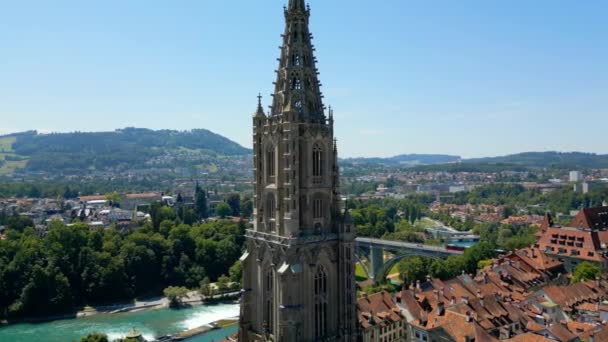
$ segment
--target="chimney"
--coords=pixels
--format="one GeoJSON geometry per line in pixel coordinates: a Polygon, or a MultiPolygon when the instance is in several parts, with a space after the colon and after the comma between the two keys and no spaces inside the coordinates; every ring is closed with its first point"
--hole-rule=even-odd
{"type": "Polygon", "coordinates": [[[468,305],[469,303],[469,297],[465,295],[461,297],[461,302],[468,305]]]}
{"type": "Polygon", "coordinates": [[[484,272],[483,276],[484,284],[488,284],[489,282],[489,278],[488,274],[484,272]]]}
{"type": "Polygon", "coordinates": [[[445,310],[444,303],[440,301],[440,302],[437,303],[437,307],[438,313],[439,316],[443,316],[445,312],[445,310]]]}
{"type": "Polygon", "coordinates": [[[456,297],[454,296],[452,296],[451,299],[450,303],[451,305],[455,305],[456,301],[456,297]]]}
{"type": "Polygon", "coordinates": [[[531,249],[532,258],[536,258],[536,255],[535,250],[536,249],[532,248],[531,249]]]}
{"type": "Polygon", "coordinates": [[[444,287],[441,287],[439,290],[439,296],[442,297],[444,296],[444,287]]]}
{"type": "Polygon", "coordinates": [[[484,307],[484,296],[480,294],[479,293],[478,298],[479,302],[482,307],[484,307]]]}
{"type": "Polygon", "coordinates": [[[371,311],[369,312],[368,323],[373,324],[374,324],[373,315],[373,311],[371,311]]]}
{"type": "Polygon", "coordinates": [[[421,285],[420,280],[417,280],[416,283],[416,288],[417,290],[421,290],[421,285]]]}
{"type": "Polygon", "coordinates": [[[429,282],[431,282],[431,276],[429,275],[426,276],[426,281],[429,282]]]}
{"type": "Polygon", "coordinates": [[[436,300],[439,301],[439,292],[436,290],[434,290],[433,293],[436,300]]]}
{"type": "Polygon", "coordinates": [[[466,314],[466,322],[472,322],[472,317],[470,311],[467,311],[466,314]]]}

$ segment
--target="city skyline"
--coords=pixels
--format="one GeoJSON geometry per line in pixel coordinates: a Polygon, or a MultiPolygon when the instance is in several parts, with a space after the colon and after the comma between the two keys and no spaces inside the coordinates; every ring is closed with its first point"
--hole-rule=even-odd
{"type": "MultiPolygon", "coordinates": [[[[441,153],[475,157],[548,150],[608,153],[592,136],[601,136],[604,124],[608,122],[604,97],[608,88],[608,68],[604,68],[608,49],[601,41],[608,31],[602,21],[607,5],[541,1],[531,4],[520,1],[496,5],[473,0],[462,3],[439,2],[434,6],[416,2],[389,1],[380,7],[361,1],[311,2],[313,14],[311,28],[320,38],[315,39],[326,105],[331,105],[340,124],[336,131],[342,157],[388,156],[406,153],[441,153]]],[[[188,1],[171,7],[160,2],[86,4],[69,1],[46,3],[33,1],[10,4],[0,16],[0,31],[4,33],[0,50],[5,59],[0,67],[0,116],[4,119],[0,134],[31,129],[43,131],[104,131],[128,126],[177,129],[206,128],[251,148],[249,117],[255,110],[258,91],[262,93],[265,106],[269,105],[273,78],[267,71],[275,69],[282,24],[281,5],[287,2],[277,0],[262,4],[238,1],[231,8],[222,3],[188,1]],[[234,27],[251,27],[243,32],[234,27]]]]}

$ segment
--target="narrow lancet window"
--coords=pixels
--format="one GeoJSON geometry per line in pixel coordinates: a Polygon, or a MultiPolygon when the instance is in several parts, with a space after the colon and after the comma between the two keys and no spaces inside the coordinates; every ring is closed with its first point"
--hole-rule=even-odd
{"type": "Polygon", "coordinates": [[[313,177],[322,177],[324,174],[324,151],[322,147],[318,144],[313,145],[313,153],[312,157],[313,161],[312,160],[313,168],[313,177]]]}
{"type": "Polygon", "coordinates": [[[315,337],[320,338],[326,335],[327,333],[328,306],[327,305],[327,275],[323,267],[319,266],[316,273],[314,285],[315,287],[314,291],[315,295],[315,320],[314,324],[315,328],[315,337]]]}
{"type": "Polygon", "coordinates": [[[275,232],[276,210],[276,202],[274,194],[268,194],[266,204],[266,220],[267,228],[268,232],[275,232]]]}
{"type": "Polygon", "coordinates": [[[266,330],[269,334],[273,334],[274,318],[274,295],[273,291],[274,285],[274,275],[273,270],[269,270],[266,274],[264,281],[264,323],[266,327],[266,330]]]}
{"type": "Polygon", "coordinates": [[[269,178],[269,183],[274,183],[274,179],[272,177],[276,176],[275,175],[275,151],[274,146],[269,146],[269,147],[266,154],[266,173],[269,178]]]}

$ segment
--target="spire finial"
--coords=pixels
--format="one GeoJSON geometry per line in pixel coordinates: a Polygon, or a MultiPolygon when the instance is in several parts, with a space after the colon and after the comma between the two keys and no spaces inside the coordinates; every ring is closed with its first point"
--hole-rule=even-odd
{"type": "Polygon", "coordinates": [[[260,92],[257,97],[258,99],[258,104],[255,116],[265,115],[262,105],[262,96],[260,92]]]}

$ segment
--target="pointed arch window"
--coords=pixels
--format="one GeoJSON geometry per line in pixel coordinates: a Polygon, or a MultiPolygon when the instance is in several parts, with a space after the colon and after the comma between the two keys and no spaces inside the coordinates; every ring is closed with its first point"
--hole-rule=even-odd
{"type": "Polygon", "coordinates": [[[300,90],[302,88],[302,84],[300,79],[298,77],[294,77],[292,80],[292,84],[291,82],[292,88],[294,90],[300,90]]]}
{"type": "Polygon", "coordinates": [[[274,272],[271,268],[265,275],[264,280],[264,322],[266,330],[269,334],[273,334],[274,318],[274,272]]]}
{"type": "Polygon", "coordinates": [[[274,183],[275,169],[275,150],[274,146],[270,145],[267,150],[266,153],[266,173],[268,177],[268,183],[274,183]]]}
{"type": "Polygon", "coordinates": [[[324,174],[325,162],[325,153],[323,148],[320,144],[316,143],[313,146],[312,160],[313,172],[313,177],[321,178],[324,174]]]}
{"type": "Polygon", "coordinates": [[[296,53],[292,57],[292,65],[295,66],[300,66],[301,64],[301,59],[300,55],[296,53]]]}
{"type": "Polygon", "coordinates": [[[271,193],[267,195],[266,204],[266,221],[267,231],[270,232],[275,232],[276,210],[276,203],[275,194],[271,193]]]}
{"type": "Polygon", "coordinates": [[[300,100],[296,100],[295,103],[295,107],[298,112],[301,112],[303,108],[303,102],[300,100]]]}
{"type": "Polygon", "coordinates": [[[327,335],[328,306],[327,302],[328,292],[328,285],[327,274],[323,266],[319,266],[315,275],[314,281],[315,307],[314,317],[315,317],[314,325],[315,329],[315,337],[320,338],[327,335]]]}
{"type": "Polygon", "coordinates": [[[324,212],[323,207],[324,203],[322,198],[315,198],[313,201],[313,218],[316,219],[322,219],[324,216],[324,212]]]}

